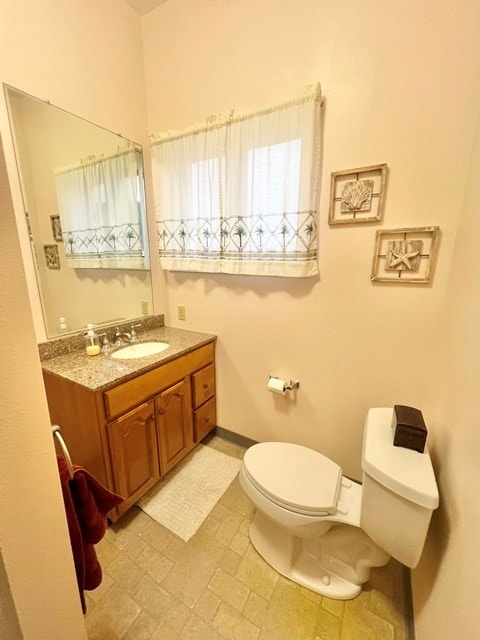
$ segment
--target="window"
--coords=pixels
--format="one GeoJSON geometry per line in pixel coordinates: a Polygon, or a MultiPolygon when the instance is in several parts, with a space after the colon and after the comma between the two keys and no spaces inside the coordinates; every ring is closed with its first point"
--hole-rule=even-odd
{"type": "Polygon", "coordinates": [[[290,251],[296,247],[296,237],[295,233],[299,203],[301,150],[301,140],[297,139],[254,149],[248,151],[247,213],[251,216],[259,212],[270,212],[266,214],[260,214],[261,217],[250,231],[252,243],[259,252],[267,252],[290,251]]]}
{"type": "Polygon", "coordinates": [[[317,163],[319,137],[320,87],[316,85],[306,88],[296,99],[255,112],[232,112],[212,119],[192,129],[152,137],[152,154],[160,256],[162,267],[172,270],[197,271],[300,277],[316,274],[317,163]]]}

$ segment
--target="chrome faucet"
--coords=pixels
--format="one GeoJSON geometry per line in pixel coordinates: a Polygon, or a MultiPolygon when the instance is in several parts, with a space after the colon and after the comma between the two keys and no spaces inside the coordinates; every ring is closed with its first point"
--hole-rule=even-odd
{"type": "Polygon", "coordinates": [[[115,340],[115,346],[120,346],[124,344],[123,336],[129,343],[137,342],[138,338],[137,334],[135,329],[141,326],[141,322],[140,324],[131,325],[131,332],[120,332],[119,327],[116,327],[115,340]]]}
{"type": "Polygon", "coordinates": [[[101,349],[104,354],[108,353],[111,347],[111,345],[108,339],[107,333],[101,333],[103,334],[99,334],[99,338],[103,338],[102,340],[101,349]]]}
{"type": "Polygon", "coordinates": [[[123,334],[120,332],[119,327],[116,327],[115,337],[114,344],[116,346],[122,346],[124,343],[122,336],[123,334]]]}

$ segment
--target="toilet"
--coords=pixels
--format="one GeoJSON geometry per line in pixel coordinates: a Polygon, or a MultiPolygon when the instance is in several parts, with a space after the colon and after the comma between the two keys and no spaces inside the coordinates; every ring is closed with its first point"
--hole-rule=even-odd
{"type": "Polygon", "coordinates": [[[371,568],[385,565],[391,556],[413,569],[419,562],[433,510],[438,507],[439,495],[429,454],[394,446],[391,426],[393,408],[371,408],[365,420],[362,456],[362,485],[345,477],[338,465],[318,452],[295,444],[280,442],[267,442],[254,445],[247,450],[240,473],[240,483],[257,510],[248,532],[252,543],[263,558],[282,575],[324,596],[344,600],[356,597],[369,577],[371,568]]]}

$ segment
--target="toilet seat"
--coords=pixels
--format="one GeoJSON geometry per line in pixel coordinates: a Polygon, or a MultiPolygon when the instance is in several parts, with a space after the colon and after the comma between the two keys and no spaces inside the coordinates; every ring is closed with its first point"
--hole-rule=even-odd
{"type": "Polygon", "coordinates": [[[311,449],[290,443],[267,442],[257,444],[249,448],[244,456],[243,467],[246,476],[259,492],[276,504],[292,512],[305,515],[318,516],[335,514],[341,487],[342,469],[328,458],[311,449]]]}

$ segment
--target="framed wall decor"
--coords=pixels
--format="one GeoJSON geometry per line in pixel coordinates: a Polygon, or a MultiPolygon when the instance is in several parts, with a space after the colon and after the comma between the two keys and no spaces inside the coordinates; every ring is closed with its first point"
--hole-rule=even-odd
{"type": "Polygon", "coordinates": [[[367,222],[377,222],[382,220],[384,210],[385,194],[387,179],[387,163],[359,168],[339,171],[331,173],[331,180],[329,214],[329,224],[334,225],[367,222]]]}
{"type": "Polygon", "coordinates": [[[34,242],[31,225],[30,216],[28,212],[25,212],[25,216],[27,228],[28,233],[30,242],[34,242]]]}
{"type": "Polygon", "coordinates": [[[44,254],[47,268],[52,269],[59,269],[61,268],[58,249],[58,245],[43,245],[44,254]]]}
{"type": "Polygon", "coordinates": [[[50,215],[50,219],[53,237],[54,240],[58,242],[59,241],[63,241],[61,224],[59,215],[50,215]]]}
{"type": "Polygon", "coordinates": [[[436,254],[439,232],[439,226],[432,226],[428,227],[418,227],[387,230],[377,230],[371,276],[371,282],[417,283],[426,284],[431,282],[432,275],[436,254]]]}

